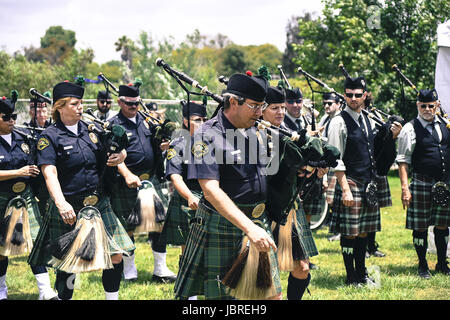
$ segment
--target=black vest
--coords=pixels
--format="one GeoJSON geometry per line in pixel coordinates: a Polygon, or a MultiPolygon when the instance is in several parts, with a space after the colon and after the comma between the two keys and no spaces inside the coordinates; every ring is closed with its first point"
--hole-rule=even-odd
{"type": "Polygon", "coordinates": [[[416,142],[414,150],[412,154],[412,170],[413,172],[427,175],[439,180],[442,179],[444,174],[450,172],[449,141],[449,132],[445,125],[441,122],[439,122],[440,129],[442,134],[442,138],[440,143],[432,136],[427,129],[423,127],[419,120],[417,118],[412,121],[416,136],[416,142]]]}
{"type": "Polygon", "coordinates": [[[346,145],[343,157],[343,161],[346,168],[346,175],[354,178],[357,180],[366,182],[374,178],[373,175],[375,166],[374,153],[374,137],[369,120],[366,116],[362,114],[368,131],[368,136],[365,135],[359,126],[354,120],[346,111],[342,111],[339,115],[344,119],[347,130],[347,136],[346,145]]]}

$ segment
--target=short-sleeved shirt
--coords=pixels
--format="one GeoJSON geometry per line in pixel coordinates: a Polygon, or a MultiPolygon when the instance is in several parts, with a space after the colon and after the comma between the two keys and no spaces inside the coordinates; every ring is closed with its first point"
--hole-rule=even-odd
{"type": "Polygon", "coordinates": [[[190,190],[197,191],[201,191],[201,188],[197,180],[187,180],[187,168],[190,157],[189,155],[191,148],[191,139],[185,139],[183,135],[171,142],[168,150],[166,156],[166,165],[165,176],[167,180],[170,180],[170,176],[173,174],[177,174],[181,176],[186,185],[190,190]]]}
{"type": "Polygon", "coordinates": [[[133,172],[149,171],[154,167],[155,157],[151,142],[151,132],[148,125],[142,115],[138,113],[136,116],[136,123],[125,117],[120,111],[117,115],[110,119],[110,124],[117,124],[123,126],[126,130],[129,141],[128,147],[126,148],[127,156],[125,160],[125,163],[129,170],[133,172]]]}
{"type": "MultiPolygon", "coordinates": [[[[11,146],[4,139],[0,137],[0,170],[12,170],[21,168],[28,164],[28,157],[31,150],[29,144],[22,136],[17,133],[13,131],[11,134],[11,146]]],[[[1,181],[0,182],[0,192],[9,192],[12,190],[12,186],[18,181],[25,182],[30,180],[30,177],[22,177],[1,181]]]]}
{"type": "Polygon", "coordinates": [[[54,165],[57,170],[58,178],[62,191],[64,195],[75,195],[86,191],[90,192],[96,190],[99,185],[99,177],[100,171],[105,164],[103,162],[103,147],[98,136],[94,132],[89,132],[86,124],[78,121],[78,136],[71,131],[59,120],[46,129],[41,135],[37,144],[38,154],[38,166],[47,165],[54,165]]]}
{"type": "Polygon", "coordinates": [[[218,180],[220,188],[237,204],[252,204],[266,200],[267,192],[267,176],[264,172],[265,164],[262,163],[259,155],[267,152],[259,142],[256,133],[256,128],[252,127],[245,130],[241,129],[237,130],[226,117],[221,109],[217,116],[205,122],[199,130],[194,133],[191,152],[192,158],[191,162],[188,166],[188,179],[203,179],[218,180]]]}

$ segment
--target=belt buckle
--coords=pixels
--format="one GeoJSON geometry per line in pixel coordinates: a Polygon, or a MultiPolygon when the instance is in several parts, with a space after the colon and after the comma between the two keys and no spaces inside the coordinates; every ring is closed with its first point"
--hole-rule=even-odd
{"type": "Polygon", "coordinates": [[[95,206],[98,202],[99,199],[97,195],[90,195],[86,197],[85,197],[83,201],[83,205],[86,206],[95,206]]]}
{"type": "Polygon", "coordinates": [[[262,215],[265,210],[265,203],[261,203],[254,207],[254,209],[252,211],[252,217],[254,218],[258,218],[262,215]]]}
{"type": "Polygon", "coordinates": [[[150,176],[148,173],[144,173],[140,175],[139,178],[141,181],[146,180],[147,180],[151,177],[150,176]]]}
{"type": "Polygon", "coordinates": [[[20,193],[25,190],[26,186],[26,183],[22,182],[16,182],[12,187],[12,191],[16,193],[20,193]]]}

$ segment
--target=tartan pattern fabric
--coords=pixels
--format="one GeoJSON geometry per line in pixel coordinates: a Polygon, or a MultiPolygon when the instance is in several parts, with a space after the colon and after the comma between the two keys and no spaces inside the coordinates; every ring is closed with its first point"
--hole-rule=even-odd
{"type": "MultiPolygon", "coordinates": [[[[32,265],[42,265],[51,266],[48,264],[52,257],[50,253],[46,249],[46,245],[51,241],[75,228],[75,224],[71,225],[64,223],[54,202],[50,198],[48,211],[46,213],[43,224],[39,232],[34,246],[28,259],[28,263],[32,265]]],[[[135,246],[117,217],[112,210],[108,196],[99,199],[99,202],[94,206],[99,210],[107,232],[109,236],[113,239],[113,243],[110,242],[109,247],[111,255],[119,253],[123,251],[128,252],[135,250],[135,246]]]]}
{"type": "Polygon", "coordinates": [[[294,205],[297,207],[295,218],[296,218],[297,224],[293,223],[292,242],[293,240],[293,260],[303,260],[307,258],[315,256],[319,254],[309,224],[306,219],[305,213],[300,201],[298,197],[294,205]],[[302,250],[295,250],[294,247],[298,245],[302,250]],[[296,252],[302,252],[297,256],[296,252]]]}
{"type": "Polygon", "coordinates": [[[365,191],[364,186],[347,177],[348,183],[353,196],[354,204],[353,206],[349,207],[344,206],[342,199],[342,191],[338,182],[336,185],[331,217],[329,232],[334,234],[339,233],[350,236],[355,236],[362,233],[371,232],[376,232],[381,230],[381,220],[379,207],[369,207],[365,205],[364,196],[365,191]]]}
{"type": "Polygon", "coordinates": [[[320,190],[320,193],[318,194],[312,192],[302,201],[302,205],[304,210],[304,214],[309,215],[318,215],[322,213],[323,209],[323,203],[322,198],[321,196],[323,191],[322,184],[322,179],[316,179],[314,183],[315,183],[317,190],[320,190]]]}
{"type": "MultiPolygon", "coordinates": [[[[35,241],[39,230],[42,223],[42,218],[39,209],[38,204],[33,194],[31,187],[27,186],[26,188],[20,195],[26,202],[27,206],[28,217],[30,229],[31,239],[35,241]]],[[[20,194],[12,192],[8,193],[4,192],[0,192],[0,219],[3,219],[6,212],[7,206],[9,201],[20,194]]]]}
{"type": "Polygon", "coordinates": [[[138,188],[129,188],[126,184],[123,180],[112,186],[111,205],[113,211],[117,216],[123,226],[127,232],[136,230],[134,226],[129,226],[126,221],[128,217],[133,209],[135,207],[138,195],[138,188]]]}
{"type": "MultiPolygon", "coordinates": [[[[176,298],[186,299],[191,296],[196,295],[204,295],[206,299],[218,299],[222,300],[233,299],[228,293],[228,289],[220,281],[228,271],[239,254],[241,249],[243,234],[241,230],[236,227],[223,217],[217,212],[200,203],[196,214],[196,218],[203,218],[203,224],[193,223],[190,228],[185,251],[180,260],[180,266],[174,290],[176,298]]],[[[272,267],[272,277],[276,288],[277,294],[281,292],[281,287],[276,254],[272,249],[269,255],[272,267]]],[[[258,218],[262,223],[263,228],[271,235],[269,222],[265,213],[258,218]]]]}
{"type": "MultiPolygon", "coordinates": [[[[195,214],[195,210],[191,210],[188,206],[187,200],[181,197],[181,195],[175,190],[171,197],[168,208],[167,213],[166,219],[164,225],[161,235],[162,239],[164,239],[166,244],[179,245],[185,245],[186,241],[189,231],[189,219],[193,218],[195,214]]],[[[199,198],[201,198],[201,194],[191,191],[199,198]]]]}
{"type": "Polygon", "coordinates": [[[431,193],[432,186],[438,181],[435,179],[414,173],[413,173],[410,185],[409,186],[412,197],[409,208],[407,209],[406,224],[407,229],[417,230],[426,229],[430,226],[436,225],[445,226],[450,226],[450,207],[444,208],[433,203],[431,193]]]}
{"type": "Polygon", "coordinates": [[[333,170],[329,170],[328,175],[327,173],[328,187],[326,193],[326,197],[327,203],[331,206],[333,202],[336,184],[337,182],[337,180],[333,170]]]}
{"type": "Polygon", "coordinates": [[[378,196],[378,202],[379,208],[391,207],[392,206],[392,202],[390,189],[387,176],[376,176],[376,179],[378,191],[377,190],[378,196]]]}

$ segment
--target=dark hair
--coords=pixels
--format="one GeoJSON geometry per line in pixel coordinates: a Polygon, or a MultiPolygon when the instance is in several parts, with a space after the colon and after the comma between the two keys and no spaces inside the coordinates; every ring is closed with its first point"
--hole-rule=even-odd
{"type": "Polygon", "coordinates": [[[372,94],[371,92],[367,92],[367,95],[365,101],[364,100],[365,107],[369,107],[371,105],[372,99],[372,94]]]}
{"type": "Polygon", "coordinates": [[[225,93],[223,94],[224,100],[224,104],[223,109],[225,110],[229,108],[230,106],[230,98],[235,98],[233,99],[237,100],[238,104],[241,105],[245,102],[245,98],[239,96],[234,94],[229,93],[225,93]]]}

